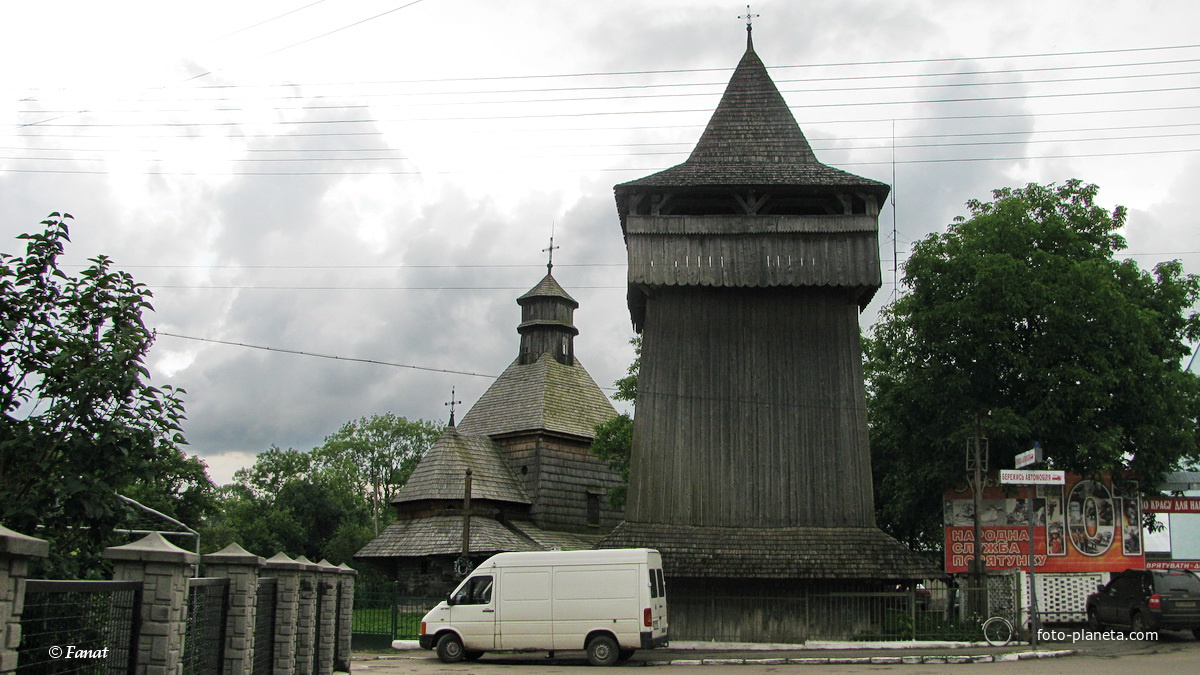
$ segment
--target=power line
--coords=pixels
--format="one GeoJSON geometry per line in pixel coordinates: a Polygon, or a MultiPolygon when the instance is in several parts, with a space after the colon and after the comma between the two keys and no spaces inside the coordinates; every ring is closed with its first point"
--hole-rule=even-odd
{"type": "Polygon", "coordinates": [[[434,368],[369,359],[331,355],[281,348],[237,342],[182,335],[168,332],[155,331],[155,335],[159,335],[193,341],[234,346],[271,352],[282,353],[318,358],[342,361],[363,363],[431,372],[489,378],[496,379],[496,375],[455,370],[434,368]]]}
{"type": "MultiPolygon", "coordinates": [[[[295,105],[275,105],[271,109],[277,111],[297,111],[383,108],[399,105],[407,107],[424,106],[506,105],[544,103],[594,103],[600,101],[655,99],[689,97],[714,97],[720,94],[718,90],[709,92],[692,92],[561,97],[557,98],[516,98],[469,101],[456,100],[407,102],[391,104],[370,103],[358,104],[339,103],[295,105]]],[[[794,88],[780,88],[781,93],[788,94],[800,93],[813,94],[931,89],[959,87],[991,87],[1002,86],[1075,83],[1158,77],[1184,77],[1200,74],[1200,70],[1183,72],[1147,73],[1050,79],[939,83],[858,87],[794,88]]],[[[148,114],[194,112],[238,112],[244,110],[244,106],[201,108],[189,107],[185,108],[147,107],[144,99],[135,107],[104,109],[105,114],[148,114]]],[[[342,95],[308,96],[298,95],[281,98],[297,100],[311,100],[315,98],[366,98],[414,96],[413,94],[366,93],[352,96],[342,95]]],[[[222,103],[241,100],[279,100],[279,97],[252,99],[162,99],[157,101],[175,103],[191,101],[206,103],[222,103]]],[[[18,114],[41,115],[77,112],[50,109],[44,110],[16,111],[18,114]]],[[[447,92],[440,94],[420,94],[424,96],[461,95],[466,92],[447,92]]],[[[495,94],[508,92],[474,92],[480,94],[495,94]]],[[[667,85],[636,85],[640,87],[667,85]]],[[[669,85],[674,86],[699,86],[695,85],[669,85]]]]}
{"type": "MultiPolygon", "coordinates": [[[[1061,134],[1101,131],[1121,131],[1154,130],[1200,126],[1200,122],[1185,123],[1132,125],[1054,129],[1033,129],[960,133],[914,134],[895,137],[901,140],[971,138],[994,136],[1061,134]]],[[[669,142],[640,142],[561,144],[508,144],[491,147],[519,149],[551,149],[607,148],[613,145],[624,147],[653,147],[682,146],[690,150],[694,140],[669,142]]],[[[349,153],[394,152],[396,148],[388,147],[345,148],[262,148],[244,147],[237,151],[254,154],[293,153],[349,153]]],[[[28,146],[0,146],[2,151],[43,150],[61,152],[151,152],[160,150],[123,147],[66,147],[28,146]]],[[[891,136],[852,136],[822,137],[809,135],[809,141],[817,143],[823,142],[890,141],[891,136]]],[[[1120,140],[1154,137],[1150,136],[1124,136],[1105,139],[1053,139],[1039,142],[1072,142],[1076,140],[1120,140]]],[[[813,147],[817,150],[860,149],[885,146],[860,146],[856,148],[834,145],[813,147]]],[[[897,146],[902,147],[948,147],[955,144],[931,144],[927,146],[897,146]]],[[[362,135],[379,136],[382,132],[366,132],[362,135]]],[[[303,134],[320,137],[339,134],[303,134]]],[[[275,134],[261,136],[276,138],[275,134]]],[[[95,136],[84,136],[84,138],[102,138],[95,136]]],[[[289,134],[290,138],[301,134],[289,134]]],[[[37,135],[49,137],[58,137],[50,135],[37,135]]],[[[80,138],[69,134],[67,137],[80,138]]]]}
{"type": "MultiPolygon", "coordinates": [[[[849,119],[803,120],[802,126],[811,126],[841,124],[872,124],[896,122],[1009,119],[1082,115],[1191,111],[1200,109],[1200,105],[1175,105],[1171,106],[1149,106],[1130,108],[1110,108],[1095,110],[1032,112],[1009,112],[992,114],[928,115],[902,117],[892,116],[879,118],[849,119]]],[[[510,128],[502,129],[505,133],[552,133],[654,131],[690,129],[703,129],[705,124],[671,124],[667,125],[651,125],[615,126],[510,128]]],[[[383,131],[336,131],[310,132],[290,130],[284,135],[277,133],[254,133],[240,134],[235,138],[268,138],[366,136],[385,136],[383,131]]],[[[28,133],[51,127],[35,127],[31,129],[22,129],[22,133],[6,135],[17,138],[115,138],[110,134],[58,133],[28,133]]],[[[213,138],[212,134],[192,133],[179,133],[176,129],[191,125],[184,125],[170,129],[170,133],[148,134],[136,134],[122,133],[121,138],[213,138]]],[[[457,129],[456,134],[495,134],[499,130],[490,129],[457,129]]],[[[354,121],[335,120],[327,122],[314,122],[323,124],[354,121]]],[[[280,122],[272,124],[303,124],[306,122],[280,122]]],[[[224,126],[233,126],[239,123],[230,122],[224,126]]],[[[378,122],[375,120],[360,120],[360,122],[378,122]]]]}
{"type": "Polygon", "coordinates": [[[298,46],[306,44],[383,17],[412,6],[425,0],[413,0],[405,4],[355,22],[348,24],[327,32],[289,44],[274,50],[259,55],[243,62],[215,69],[190,77],[186,81],[196,80],[222,71],[249,61],[253,61],[280,53],[298,46]]]}
{"type": "MultiPolygon", "coordinates": [[[[133,175],[155,175],[200,177],[259,176],[268,177],[379,175],[390,176],[422,176],[484,174],[511,171],[511,166],[500,168],[481,168],[465,170],[402,170],[379,168],[368,170],[324,171],[248,171],[202,172],[153,170],[131,171],[133,175]]],[[[1200,148],[1174,148],[1161,150],[1144,150],[1124,152],[1078,153],[1065,153],[1049,155],[915,159],[895,160],[898,165],[941,163],[1005,161],[1010,162],[1033,161],[1051,159],[1066,159],[1141,156],[1190,153],[1200,152],[1200,148]]],[[[546,167],[545,171],[577,173],[590,173],[655,172],[669,168],[665,166],[644,167],[546,167]]],[[[108,175],[113,172],[105,170],[20,168],[6,167],[0,169],[0,173],[31,173],[69,175],[108,175]]],[[[838,162],[838,166],[867,166],[888,164],[891,160],[838,162]]]]}
{"type": "MultiPolygon", "coordinates": [[[[1153,134],[1062,139],[1057,138],[959,142],[961,143],[915,143],[894,145],[891,149],[919,149],[1038,144],[1043,143],[1064,143],[1103,142],[1171,138],[1187,138],[1200,136],[1200,132],[1195,133],[1153,134]]],[[[223,161],[238,163],[348,162],[381,162],[414,161],[414,158],[403,156],[344,156],[340,157],[294,157],[274,158],[234,157],[223,161]]],[[[561,154],[508,154],[510,158],[572,159],[590,157],[626,157],[686,155],[691,153],[691,148],[674,151],[633,152],[602,152],[561,154]]],[[[104,157],[55,157],[8,155],[0,158],[19,161],[48,161],[99,162],[110,161],[104,157]]],[[[822,147],[818,145],[812,149],[824,152],[835,151],[886,150],[889,146],[875,145],[831,145],[822,147]]],[[[54,148],[29,149],[34,150],[62,152],[103,152],[118,153],[128,157],[130,150],[97,150],[54,148]]],[[[318,150],[288,149],[280,152],[386,152],[392,150],[385,148],[372,149],[318,150]]],[[[143,150],[142,153],[154,153],[149,159],[165,160],[160,151],[143,150]]],[[[0,148],[0,150],[19,151],[24,148],[0,148]]],[[[683,143],[672,143],[671,145],[688,145],[683,143]]]]}
{"type": "MultiPolygon", "coordinates": [[[[201,285],[145,284],[152,289],[217,290],[327,291],[523,291],[528,290],[528,286],[301,286],[279,285],[201,285]]],[[[572,286],[572,290],[606,290],[625,289],[626,286],[585,286],[572,286]]]]}
{"type": "MultiPolygon", "coordinates": [[[[545,267],[544,263],[516,264],[506,264],[381,265],[369,264],[318,265],[226,264],[122,264],[120,269],[172,269],[176,270],[197,269],[264,270],[292,270],[303,271],[326,270],[373,270],[420,269],[525,269],[545,267]]],[[[1149,256],[1200,255],[1200,250],[1192,251],[1169,251],[1131,252],[1123,250],[1120,255],[1134,257],[1149,256]]],[[[555,263],[556,268],[626,267],[628,262],[579,263],[555,263]]],[[[906,243],[912,244],[914,240],[898,230],[895,234],[906,243]]],[[[62,267],[73,268],[82,268],[88,265],[82,264],[63,264],[62,267]]],[[[514,287],[503,290],[518,290],[525,287],[514,287]]],[[[604,286],[590,288],[625,288],[604,286]]],[[[885,239],[890,241],[892,237],[890,233],[885,239]]]]}
{"type": "MultiPolygon", "coordinates": [[[[371,118],[318,120],[295,120],[274,122],[283,125],[336,124],[378,124],[396,122],[444,122],[601,117],[610,116],[711,113],[711,108],[681,108],[683,109],[584,111],[545,113],[534,113],[393,118],[387,119],[371,118]]],[[[791,110],[802,109],[907,105],[914,106],[953,103],[965,103],[1072,98],[1102,96],[1133,95],[1194,91],[1199,87],[1187,86],[1088,92],[1069,92],[915,100],[817,103],[790,105],[791,110]]],[[[33,123],[11,125],[19,128],[38,126],[44,128],[208,127],[227,127],[244,125],[242,121],[220,121],[216,122],[193,122],[109,123],[93,122],[73,124],[53,124],[33,123]]],[[[371,109],[371,105],[352,105],[340,107],[344,109],[371,109]]]]}
{"type": "Polygon", "coordinates": [[[236,35],[296,13],[322,3],[327,0],[317,0],[302,6],[242,28],[233,31],[203,43],[206,45],[215,43],[236,35]]]}
{"type": "MultiPolygon", "coordinates": [[[[249,62],[273,55],[300,45],[308,43],[379,18],[414,5],[425,0],[413,0],[406,4],[367,18],[307,39],[299,41],[249,59],[249,62]]],[[[74,110],[56,117],[29,123],[21,126],[37,126],[75,115],[90,112],[89,110],[74,110]]],[[[183,79],[184,83],[209,76],[235,66],[241,63],[224,66],[183,79]]],[[[23,100],[32,100],[32,96],[23,100]]]]}
{"type": "MultiPolygon", "coordinates": [[[[1112,55],[1183,50],[1200,48],[1200,44],[1127,48],[1036,53],[913,59],[859,61],[776,65],[770,66],[770,70],[812,68],[912,65],[1017,59],[1112,55]]],[[[383,81],[367,81],[351,83],[360,85],[474,82],[517,80],[564,79],[620,76],[731,72],[734,68],[726,67],[709,68],[609,71],[512,75],[421,78],[383,81]]],[[[347,83],[328,82],[324,83],[307,83],[299,86],[316,86],[343,85],[347,83]]],[[[238,86],[262,86],[258,85],[203,85],[214,88],[228,88],[238,86]]],[[[296,82],[268,86],[296,86],[296,82]]]]}
{"type": "MultiPolygon", "coordinates": [[[[188,264],[184,265],[168,264],[134,265],[121,265],[122,269],[231,269],[258,270],[263,269],[314,270],[361,269],[455,269],[542,268],[545,264],[439,264],[435,265],[405,264],[379,265],[252,265],[230,264],[188,264]]],[[[626,262],[615,262],[613,263],[556,263],[554,267],[569,268],[610,267],[624,267],[626,262]]],[[[86,267],[81,264],[75,267],[86,267]]],[[[68,268],[74,265],[63,265],[68,268]]]]}
{"type": "MultiPolygon", "coordinates": [[[[505,376],[447,369],[441,369],[369,359],[338,356],[229,341],[180,335],[172,333],[156,331],[156,335],[161,335],[181,339],[281,353],[333,360],[379,365],[438,373],[461,375],[498,380],[505,376]]],[[[766,399],[754,399],[686,394],[670,391],[641,390],[638,394],[666,398],[735,402],[785,408],[851,410],[861,410],[861,406],[853,405],[847,406],[835,405],[822,401],[782,401],[766,399]]],[[[616,391],[616,387],[597,387],[606,391],[616,391]]]]}
{"type": "MultiPolygon", "coordinates": [[[[602,85],[508,89],[438,90],[381,92],[377,88],[399,83],[385,82],[332,83],[303,85],[295,83],[277,84],[239,84],[205,85],[198,87],[160,87],[155,91],[171,91],[175,89],[192,91],[236,89],[270,89],[283,88],[289,91],[299,87],[370,87],[365,91],[342,92],[335,94],[265,94],[261,96],[211,96],[148,98],[117,98],[117,102],[131,101],[136,103],[193,101],[204,102],[283,100],[339,98],[365,98],[474,95],[567,92],[595,92],[693,87],[724,87],[728,82],[672,82],[641,84],[602,85]]],[[[837,82],[871,80],[920,79],[938,77],[965,77],[969,76],[1034,73],[1115,68],[1128,68],[1161,65],[1178,65],[1199,63],[1200,59],[1177,59],[1157,61],[1009,69],[915,73],[828,76],[824,77],[780,78],[774,80],[777,85],[810,82],[837,82]]],[[[1106,79],[1181,74],[1177,72],[1137,74],[1088,79],[1106,79]]],[[[997,83],[977,82],[978,87],[997,83]]],[[[952,85],[912,85],[924,87],[952,85]]],[[[1072,80],[1049,80],[1041,82],[1056,82],[1072,80]]],[[[49,113],[53,111],[42,110],[33,112],[49,113]]],[[[830,91],[822,90],[793,90],[794,91],[830,91]]],[[[577,100],[595,100],[592,98],[581,98],[577,100]]],[[[1017,81],[1021,83],[1030,83],[1035,81],[1017,81]]],[[[858,90],[866,90],[872,87],[863,87],[858,90]]]]}

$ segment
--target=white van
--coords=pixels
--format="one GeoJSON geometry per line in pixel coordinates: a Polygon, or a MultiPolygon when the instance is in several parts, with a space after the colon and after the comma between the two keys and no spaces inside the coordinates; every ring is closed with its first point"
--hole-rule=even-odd
{"type": "Polygon", "coordinates": [[[668,645],[668,633],[665,586],[660,553],[649,549],[612,549],[606,550],[500,553],[485,561],[421,621],[420,646],[426,649],[436,649],[440,659],[447,663],[479,658],[485,651],[534,651],[585,650],[592,665],[609,665],[630,657],[637,648],[649,649],[668,645]]]}

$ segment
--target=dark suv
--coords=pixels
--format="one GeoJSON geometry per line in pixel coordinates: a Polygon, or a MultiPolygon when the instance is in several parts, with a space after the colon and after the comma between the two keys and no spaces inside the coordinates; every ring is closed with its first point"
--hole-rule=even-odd
{"type": "Polygon", "coordinates": [[[1200,578],[1194,572],[1183,570],[1131,570],[1114,575],[1111,581],[1087,598],[1087,616],[1091,629],[1100,630],[1107,626],[1122,626],[1136,632],[1155,631],[1160,629],[1173,630],[1190,630],[1200,640],[1200,578]]]}

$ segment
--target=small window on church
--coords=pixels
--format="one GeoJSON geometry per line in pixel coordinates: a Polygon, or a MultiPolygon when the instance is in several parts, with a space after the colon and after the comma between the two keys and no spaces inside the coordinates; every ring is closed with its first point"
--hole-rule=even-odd
{"type": "Polygon", "coordinates": [[[587,500],[587,524],[591,526],[599,526],[601,518],[600,501],[600,494],[588,492],[586,496],[587,500]]]}

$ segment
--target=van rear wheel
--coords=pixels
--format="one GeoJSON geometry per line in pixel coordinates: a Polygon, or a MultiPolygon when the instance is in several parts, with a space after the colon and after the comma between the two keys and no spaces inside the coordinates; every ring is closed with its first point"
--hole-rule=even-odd
{"type": "Polygon", "coordinates": [[[599,635],[592,638],[587,644],[586,649],[589,663],[594,666],[611,666],[617,662],[619,655],[618,645],[614,639],[606,635],[599,635]]]}
{"type": "Polygon", "coordinates": [[[461,639],[455,633],[445,633],[437,640],[436,651],[438,656],[441,661],[445,663],[456,663],[462,661],[467,656],[461,639]]]}

